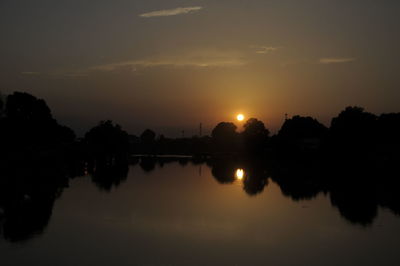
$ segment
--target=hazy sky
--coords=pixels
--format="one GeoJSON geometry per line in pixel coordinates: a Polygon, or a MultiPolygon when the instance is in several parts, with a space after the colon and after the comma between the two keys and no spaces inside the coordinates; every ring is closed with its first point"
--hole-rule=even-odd
{"type": "Polygon", "coordinates": [[[232,121],[238,112],[261,119],[273,131],[279,129],[286,113],[313,116],[328,125],[332,116],[349,105],[359,105],[374,113],[400,112],[400,30],[400,0],[247,0],[199,0],[195,1],[159,0],[34,0],[0,0],[0,90],[4,95],[16,91],[26,91],[46,100],[58,121],[70,126],[80,134],[101,120],[111,119],[131,133],[137,134],[149,127],[168,136],[177,136],[183,128],[189,136],[197,133],[198,124],[202,122],[208,132],[218,121],[232,121]]]}

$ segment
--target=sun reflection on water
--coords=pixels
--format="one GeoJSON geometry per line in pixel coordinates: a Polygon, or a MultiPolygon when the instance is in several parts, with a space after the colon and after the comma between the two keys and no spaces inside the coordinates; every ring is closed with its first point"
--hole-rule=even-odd
{"type": "Polygon", "coordinates": [[[245,173],[243,169],[237,169],[235,175],[235,176],[238,180],[242,180],[244,177],[245,173]]]}

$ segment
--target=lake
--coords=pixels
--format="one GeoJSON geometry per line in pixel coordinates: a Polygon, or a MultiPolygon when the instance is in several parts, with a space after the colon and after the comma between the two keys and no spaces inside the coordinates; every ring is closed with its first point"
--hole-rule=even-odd
{"type": "MultiPolygon", "coordinates": [[[[10,200],[4,199],[0,217],[0,251],[1,265],[144,265],[353,265],[400,265],[400,218],[397,205],[385,198],[387,194],[350,191],[354,197],[350,197],[346,191],[338,191],[314,178],[314,174],[290,177],[297,168],[280,176],[263,168],[257,169],[240,162],[191,162],[183,158],[178,161],[157,162],[142,160],[117,171],[107,171],[101,174],[85,173],[81,176],[71,178],[54,191],[43,185],[37,191],[29,190],[17,199],[10,200]]],[[[360,189],[368,192],[378,186],[371,184],[360,189]]]]}

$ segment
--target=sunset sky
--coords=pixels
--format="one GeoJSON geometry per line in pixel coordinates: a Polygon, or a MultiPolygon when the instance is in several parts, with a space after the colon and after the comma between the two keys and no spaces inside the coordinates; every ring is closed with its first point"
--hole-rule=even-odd
{"type": "Polygon", "coordinates": [[[70,126],[80,135],[101,120],[110,119],[120,124],[130,133],[139,134],[147,127],[172,137],[179,136],[183,128],[189,136],[197,133],[198,124],[202,122],[207,134],[219,121],[234,121],[238,113],[261,119],[274,132],[281,127],[285,115],[310,115],[329,125],[330,119],[349,105],[359,105],[374,113],[400,112],[400,0],[303,0],[198,0],[194,1],[186,0],[56,0],[0,0],[0,92],[5,95],[14,91],[24,91],[46,100],[57,120],[61,123],[70,126]]]}

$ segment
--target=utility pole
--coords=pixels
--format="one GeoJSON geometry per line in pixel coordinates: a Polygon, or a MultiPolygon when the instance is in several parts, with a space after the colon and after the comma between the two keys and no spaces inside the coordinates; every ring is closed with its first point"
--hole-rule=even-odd
{"type": "Polygon", "coordinates": [[[199,137],[202,137],[202,123],[200,123],[199,128],[199,137]]]}

